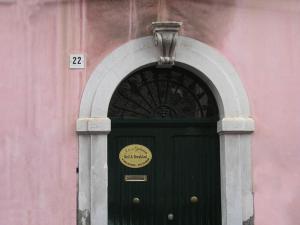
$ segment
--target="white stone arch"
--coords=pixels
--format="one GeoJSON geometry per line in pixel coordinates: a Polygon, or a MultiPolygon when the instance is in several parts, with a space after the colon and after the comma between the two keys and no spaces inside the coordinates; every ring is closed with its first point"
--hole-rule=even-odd
{"type": "MultiPolygon", "coordinates": [[[[244,88],[238,76],[233,67],[219,52],[205,44],[187,37],[180,37],[176,51],[176,64],[191,70],[208,84],[216,98],[220,113],[220,120],[218,124],[218,132],[220,136],[221,189],[222,215],[222,225],[239,225],[253,223],[253,203],[251,169],[251,134],[254,130],[254,122],[250,117],[249,102],[244,88]]],[[[92,74],[85,88],[80,107],[80,113],[77,123],[77,131],[79,135],[79,181],[78,204],[78,220],[80,225],[85,223],[93,225],[100,224],[107,225],[107,135],[110,130],[110,121],[107,115],[110,100],[114,91],[122,80],[133,71],[146,65],[157,62],[160,53],[153,43],[152,37],[144,37],[129,42],[116,49],[101,62],[92,74]]]]}

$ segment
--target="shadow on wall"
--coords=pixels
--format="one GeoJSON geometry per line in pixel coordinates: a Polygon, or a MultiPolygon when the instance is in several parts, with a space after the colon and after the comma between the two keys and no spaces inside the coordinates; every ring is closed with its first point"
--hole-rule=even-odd
{"type": "Polygon", "coordinates": [[[235,9],[235,4],[236,0],[189,0],[184,2],[179,0],[173,1],[169,0],[167,6],[167,12],[169,12],[168,19],[178,21],[182,21],[184,25],[183,27],[182,34],[186,36],[194,38],[215,47],[221,46],[224,38],[230,28],[232,19],[234,15],[235,9]]]}
{"type": "Polygon", "coordinates": [[[151,22],[156,21],[171,20],[184,22],[181,34],[187,36],[194,38],[213,46],[218,47],[222,46],[222,41],[230,27],[231,19],[234,14],[236,0],[89,0],[87,3],[87,49],[91,63],[95,64],[96,57],[98,63],[104,55],[110,52],[116,47],[132,39],[150,35],[152,34],[151,22]]]}

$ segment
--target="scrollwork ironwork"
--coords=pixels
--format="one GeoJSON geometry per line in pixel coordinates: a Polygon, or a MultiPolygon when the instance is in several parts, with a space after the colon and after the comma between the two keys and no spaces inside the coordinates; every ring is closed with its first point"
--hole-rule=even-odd
{"type": "Polygon", "coordinates": [[[153,66],[136,71],[124,79],[114,93],[111,100],[108,114],[110,118],[196,118],[218,118],[218,110],[216,102],[212,93],[206,84],[202,80],[192,73],[184,69],[175,66],[171,68],[158,68],[153,66]]]}

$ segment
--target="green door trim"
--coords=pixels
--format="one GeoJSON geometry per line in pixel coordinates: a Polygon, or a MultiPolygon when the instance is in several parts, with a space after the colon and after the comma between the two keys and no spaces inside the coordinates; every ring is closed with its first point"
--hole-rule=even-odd
{"type": "Polygon", "coordinates": [[[112,119],[111,122],[111,126],[112,128],[119,127],[150,127],[148,128],[161,126],[164,127],[189,127],[187,126],[196,127],[215,127],[217,133],[217,120],[215,119],[112,119]]]}

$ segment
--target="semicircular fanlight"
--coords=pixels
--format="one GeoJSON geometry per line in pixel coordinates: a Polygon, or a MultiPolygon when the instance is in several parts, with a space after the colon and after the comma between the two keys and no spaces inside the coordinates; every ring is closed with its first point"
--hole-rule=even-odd
{"type": "Polygon", "coordinates": [[[111,118],[126,118],[130,119],[155,118],[218,118],[218,110],[216,102],[213,95],[207,85],[199,78],[192,73],[184,69],[177,67],[173,67],[170,69],[157,68],[153,66],[136,71],[123,80],[115,91],[112,97],[109,108],[108,116],[111,118]]]}

